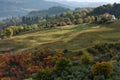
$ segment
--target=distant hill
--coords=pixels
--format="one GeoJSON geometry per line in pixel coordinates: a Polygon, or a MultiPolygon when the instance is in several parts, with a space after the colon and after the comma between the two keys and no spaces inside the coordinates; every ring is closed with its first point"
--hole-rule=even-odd
{"type": "Polygon", "coordinates": [[[101,5],[105,4],[107,3],[101,2],[98,3],[94,2],[70,2],[62,0],[57,1],[59,0],[54,1],[56,0],[0,0],[0,19],[3,18],[9,17],[14,16],[12,17],[18,16],[22,16],[27,14],[32,11],[35,11],[47,9],[51,7],[58,6],[60,6],[75,9],[73,8],[81,7],[79,8],[88,7],[97,7],[101,5]]]}
{"type": "Polygon", "coordinates": [[[103,5],[108,3],[102,2],[97,3],[99,2],[68,2],[63,4],[73,7],[71,8],[82,7],[80,8],[89,7],[93,7],[91,8],[96,7],[103,5]]]}
{"type": "Polygon", "coordinates": [[[70,9],[58,6],[56,7],[52,7],[46,10],[34,11],[31,12],[27,15],[30,16],[37,16],[42,17],[54,15],[59,14],[65,12],[70,11],[70,9]]]}
{"type": "Polygon", "coordinates": [[[14,16],[14,17],[17,16],[22,16],[27,14],[32,11],[35,11],[47,9],[51,7],[58,6],[60,6],[75,9],[73,8],[81,7],[79,8],[88,7],[97,7],[101,5],[105,4],[107,3],[101,2],[98,3],[94,2],[70,2],[62,0],[57,1],[59,0],[54,1],[56,0],[0,0],[0,19],[3,18],[14,16]]]}
{"type": "Polygon", "coordinates": [[[72,8],[79,8],[77,7],[82,8],[90,7],[94,8],[92,7],[97,7],[105,4],[109,4],[106,2],[83,2],[85,1],[81,2],[72,1],[62,0],[57,1],[59,0],[48,0],[46,1],[56,2],[66,5],[70,6],[72,8]]]}
{"type": "Polygon", "coordinates": [[[26,15],[28,12],[38,10],[42,10],[47,9],[54,6],[59,6],[68,7],[63,4],[59,4],[61,3],[47,1],[41,0],[0,0],[0,18],[8,17],[13,16],[19,16],[26,15]]]}

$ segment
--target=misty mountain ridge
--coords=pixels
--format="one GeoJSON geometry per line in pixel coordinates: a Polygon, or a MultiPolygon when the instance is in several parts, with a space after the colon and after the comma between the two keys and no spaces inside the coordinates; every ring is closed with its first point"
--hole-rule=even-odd
{"type": "Polygon", "coordinates": [[[52,7],[48,9],[44,10],[37,11],[33,11],[27,14],[29,15],[26,16],[37,17],[38,16],[39,17],[43,17],[50,16],[58,14],[65,12],[72,11],[68,8],[66,8],[59,6],[55,6],[57,7],[52,7]]]}
{"type": "Polygon", "coordinates": [[[25,15],[31,11],[34,11],[47,9],[54,6],[60,6],[67,7],[65,5],[55,2],[46,1],[42,0],[28,0],[30,1],[26,0],[20,0],[22,1],[18,0],[0,0],[0,12],[1,10],[0,14],[0,18],[3,17],[1,18],[5,17],[16,16],[21,16],[25,15]]]}
{"type": "Polygon", "coordinates": [[[94,8],[92,7],[97,7],[105,4],[109,4],[106,2],[86,2],[82,1],[84,2],[74,1],[69,1],[61,0],[57,1],[53,0],[45,0],[47,1],[56,2],[70,6],[72,8],[81,8],[90,7],[94,8]]]}
{"type": "Polygon", "coordinates": [[[27,15],[29,12],[34,11],[44,10],[50,8],[50,7],[59,6],[66,7],[72,9],[79,7],[94,7],[99,6],[107,3],[95,3],[89,2],[91,3],[87,2],[73,2],[69,1],[71,2],[61,0],[57,1],[49,0],[0,0],[0,18],[4,18],[14,16],[12,17],[19,16],[27,15]]]}

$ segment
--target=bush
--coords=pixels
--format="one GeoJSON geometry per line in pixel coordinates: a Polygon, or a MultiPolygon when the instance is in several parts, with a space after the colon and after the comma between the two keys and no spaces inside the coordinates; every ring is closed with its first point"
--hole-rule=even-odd
{"type": "Polygon", "coordinates": [[[72,66],[77,66],[81,63],[79,61],[72,61],[72,66]]]}
{"type": "Polygon", "coordinates": [[[104,76],[96,76],[95,75],[94,80],[105,80],[104,76]]]}
{"type": "Polygon", "coordinates": [[[60,25],[61,26],[65,26],[68,25],[64,22],[61,22],[60,25]]]}
{"type": "Polygon", "coordinates": [[[92,71],[93,71],[95,75],[104,75],[106,77],[111,73],[113,72],[113,67],[111,63],[109,62],[98,62],[92,66],[92,71]]]}
{"type": "Polygon", "coordinates": [[[63,53],[67,53],[68,51],[68,49],[64,49],[63,52],[63,53]]]}
{"type": "Polygon", "coordinates": [[[84,54],[83,53],[82,51],[78,51],[76,54],[76,56],[80,56],[84,54]]]}
{"type": "Polygon", "coordinates": [[[68,24],[66,25],[70,25],[74,24],[70,21],[66,23],[68,24]]]}
{"type": "Polygon", "coordinates": [[[120,59],[120,53],[116,53],[118,54],[114,56],[113,59],[113,60],[117,60],[119,63],[120,59]]]}
{"type": "Polygon", "coordinates": [[[67,71],[70,67],[71,66],[70,61],[69,59],[65,58],[61,58],[56,62],[55,66],[55,70],[57,74],[61,74],[63,71],[67,71]]]}
{"type": "Polygon", "coordinates": [[[92,63],[93,61],[93,57],[90,55],[86,53],[84,53],[80,58],[82,64],[87,65],[92,63]]]}
{"type": "Polygon", "coordinates": [[[52,80],[53,79],[52,72],[51,70],[47,68],[48,69],[44,69],[37,72],[36,76],[36,80],[52,80]]]}

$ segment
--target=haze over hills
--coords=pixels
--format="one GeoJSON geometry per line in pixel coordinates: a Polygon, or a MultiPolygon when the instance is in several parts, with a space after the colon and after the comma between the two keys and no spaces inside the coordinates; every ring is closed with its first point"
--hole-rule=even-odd
{"type": "Polygon", "coordinates": [[[94,7],[99,6],[107,3],[100,2],[102,3],[90,2],[92,3],[86,2],[88,3],[84,2],[78,2],[80,3],[71,1],[70,2],[68,1],[63,1],[59,0],[61,1],[46,0],[28,0],[30,1],[26,0],[0,0],[0,18],[4,18],[12,16],[20,16],[25,15],[29,12],[34,11],[47,9],[54,6],[60,6],[69,8],[84,7],[94,7]]]}
{"type": "Polygon", "coordinates": [[[29,15],[26,16],[36,17],[34,16],[43,17],[50,16],[58,14],[69,11],[72,11],[68,8],[66,8],[59,6],[55,6],[57,7],[52,7],[48,9],[44,10],[37,11],[33,11],[27,14],[29,15]]]}
{"type": "Polygon", "coordinates": [[[65,5],[55,2],[46,1],[42,0],[28,0],[30,1],[26,0],[0,0],[0,18],[8,17],[13,16],[19,16],[24,15],[31,11],[40,10],[47,9],[54,6],[60,6],[67,7],[65,5]]]}
{"type": "Polygon", "coordinates": [[[72,0],[56,0],[58,1],[52,0],[47,0],[52,2],[56,2],[70,6],[71,8],[75,8],[80,7],[80,8],[89,7],[97,7],[105,4],[109,4],[106,2],[85,2],[87,1],[83,2],[85,1],[81,2],[80,2],[72,0]]]}

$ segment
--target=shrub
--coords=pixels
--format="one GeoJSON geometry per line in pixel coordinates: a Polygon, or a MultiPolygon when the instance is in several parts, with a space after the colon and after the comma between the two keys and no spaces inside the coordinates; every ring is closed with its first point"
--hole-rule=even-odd
{"type": "Polygon", "coordinates": [[[94,80],[105,80],[104,76],[96,76],[95,75],[94,80]]]}
{"type": "Polygon", "coordinates": [[[64,49],[63,52],[63,53],[67,53],[68,51],[68,49],[64,49]]]}
{"type": "Polygon", "coordinates": [[[69,59],[65,58],[61,58],[56,62],[55,66],[55,70],[57,74],[61,74],[63,71],[67,71],[70,67],[71,66],[70,61],[69,59]]]}
{"type": "Polygon", "coordinates": [[[60,24],[61,26],[65,26],[68,25],[64,22],[61,22],[60,24]]]}
{"type": "Polygon", "coordinates": [[[72,65],[75,66],[77,66],[81,63],[78,61],[72,61],[72,65]]]}
{"type": "Polygon", "coordinates": [[[118,54],[114,56],[113,59],[113,60],[117,60],[119,63],[120,59],[120,53],[116,53],[118,54]]]}
{"type": "Polygon", "coordinates": [[[82,64],[87,65],[93,62],[93,57],[90,55],[86,53],[84,53],[80,58],[80,59],[82,63],[82,64]]]}
{"type": "Polygon", "coordinates": [[[84,54],[82,53],[84,52],[80,51],[76,53],[76,56],[80,56],[84,54]]]}
{"type": "Polygon", "coordinates": [[[51,70],[47,68],[48,69],[44,69],[37,72],[36,76],[36,80],[52,80],[53,79],[52,72],[51,70]]]}
{"type": "Polygon", "coordinates": [[[98,62],[92,66],[92,71],[93,71],[95,75],[104,75],[106,78],[112,71],[113,73],[113,67],[111,63],[109,62],[98,62]]]}

